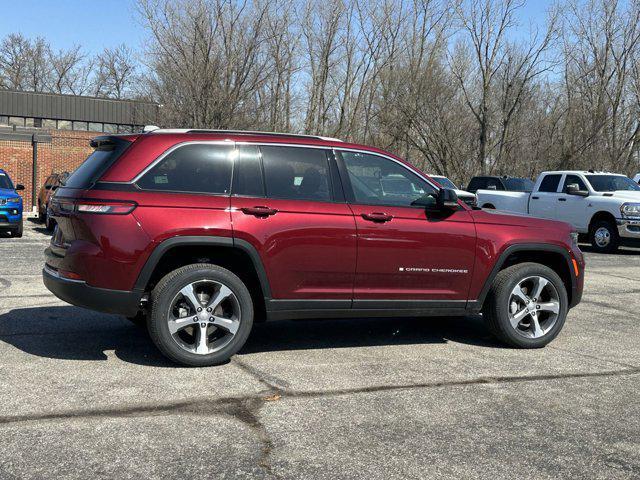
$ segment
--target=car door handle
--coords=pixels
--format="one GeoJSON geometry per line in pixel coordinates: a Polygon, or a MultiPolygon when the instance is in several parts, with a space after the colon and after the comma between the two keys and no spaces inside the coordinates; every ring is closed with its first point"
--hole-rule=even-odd
{"type": "Polygon", "coordinates": [[[362,218],[368,221],[371,221],[377,223],[383,223],[388,222],[392,220],[393,216],[388,214],[377,212],[373,212],[371,213],[365,213],[361,214],[362,218]]]}
{"type": "Polygon", "coordinates": [[[266,206],[256,206],[252,207],[244,207],[240,209],[244,214],[251,215],[258,217],[266,217],[277,214],[277,210],[266,206]]]}
{"type": "Polygon", "coordinates": [[[558,201],[566,202],[566,198],[558,198],[558,201]]]}
{"type": "Polygon", "coordinates": [[[537,200],[540,198],[538,196],[534,196],[530,198],[533,200],[537,200]]]}

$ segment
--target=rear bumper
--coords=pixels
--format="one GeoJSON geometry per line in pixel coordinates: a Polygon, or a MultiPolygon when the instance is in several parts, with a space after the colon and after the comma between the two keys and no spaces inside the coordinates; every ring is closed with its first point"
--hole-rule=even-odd
{"type": "Polygon", "coordinates": [[[53,269],[46,266],[43,270],[43,281],[48,290],[52,292],[58,298],[70,304],[102,312],[117,314],[128,316],[134,316],[138,311],[142,294],[134,291],[113,290],[89,286],[83,281],[67,279],[62,277],[53,269]]]}

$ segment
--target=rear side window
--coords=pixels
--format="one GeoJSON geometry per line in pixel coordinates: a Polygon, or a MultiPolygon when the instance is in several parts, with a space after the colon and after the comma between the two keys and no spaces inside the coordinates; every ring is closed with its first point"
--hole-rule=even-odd
{"type": "Polygon", "coordinates": [[[553,193],[557,192],[558,186],[562,175],[551,174],[553,175],[546,175],[542,180],[539,188],[539,192],[544,192],[553,193]]]}
{"type": "Polygon", "coordinates": [[[168,154],[155,165],[138,180],[137,185],[143,190],[217,194],[229,194],[230,190],[233,161],[233,146],[202,144],[192,144],[179,147],[168,154]]]}
{"type": "Polygon", "coordinates": [[[504,190],[504,188],[502,184],[498,179],[494,178],[488,178],[486,181],[486,186],[483,188],[487,189],[504,190]]]}
{"type": "Polygon", "coordinates": [[[123,140],[112,143],[104,144],[97,147],[91,155],[69,176],[64,184],[65,187],[74,188],[88,188],[99,179],[126,149],[131,143],[123,140]]]}
{"type": "Polygon", "coordinates": [[[480,178],[476,177],[471,180],[468,186],[468,191],[474,192],[479,189],[485,189],[487,184],[486,179],[484,178],[480,178]]]}
{"type": "Polygon", "coordinates": [[[525,178],[509,178],[504,180],[507,190],[512,191],[527,192],[531,192],[534,186],[533,182],[529,179],[525,178]]]}
{"type": "Polygon", "coordinates": [[[328,157],[326,151],[322,149],[317,149],[293,147],[260,146],[262,156],[265,179],[266,193],[269,198],[326,201],[331,201],[328,157]]]}

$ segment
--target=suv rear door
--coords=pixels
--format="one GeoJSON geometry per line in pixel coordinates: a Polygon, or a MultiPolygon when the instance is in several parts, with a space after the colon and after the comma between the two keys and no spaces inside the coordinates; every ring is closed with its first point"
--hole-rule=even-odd
{"type": "Polygon", "coordinates": [[[351,308],[356,259],[356,234],[353,214],[345,202],[331,150],[300,145],[240,144],[238,157],[235,162],[231,206],[234,238],[248,242],[257,250],[264,265],[271,289],[272,300],[268,309],[292,310],[326,308],[351,308]]]}
{"type": "Polygon", "coordinates": [[[447,216],[426,214],[424,207],[410,205],[413,201],[425,194],[437,192],[437,188],[396,160],[371,153],[343,150],[337,152],[341,176],[347,198],[355,215],[358,237],[358,256],[354,292],[354,308],[400,308],[465,307],[473,268],[476,240],[475,229],[472,218],[467,211],[461,208],[447,216]],[[393,188],[388,188],[392,178],[393,188]]]}

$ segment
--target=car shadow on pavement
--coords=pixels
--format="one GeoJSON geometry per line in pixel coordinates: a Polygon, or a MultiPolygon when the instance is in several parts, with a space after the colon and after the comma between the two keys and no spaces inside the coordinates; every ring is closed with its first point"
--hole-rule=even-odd
{"type": "MultiPolygon", "coordinates": [[[[0,341],[11,345],[26,353],[46,358],[87,361],[106,361],[112,352],[120,360],[139,365],[159,367],[175,367],[176,365],[164,358],[154,346],[145,331],[122,317],[94,312],[73,306],[42,306],[44,307],[14,309],[0,316],[0,341]]],[[[493,348],[500,347],[489,335],[480,318],[475,317],[329,319],[257,323],[240,354],[287,350],[299,350],[366,347],[390,345],[420,345],[453,342],[493,348]]]]}

